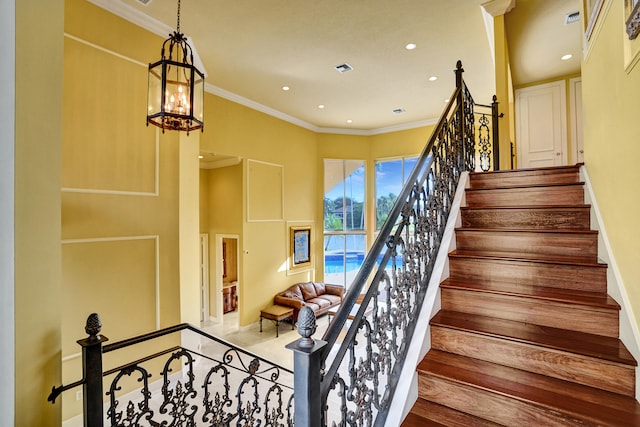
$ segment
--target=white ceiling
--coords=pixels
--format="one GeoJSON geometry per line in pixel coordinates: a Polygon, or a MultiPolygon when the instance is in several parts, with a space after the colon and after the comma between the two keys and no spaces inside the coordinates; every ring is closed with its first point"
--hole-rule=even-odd
{"type": "MultiPolygon", "coordinates": [[[[375,133],[433,122],[439,115],[454,87],[454,70],[457,59],[463,60],[464,77],[477,102],[489,104],[495,89],[493,61],[481,6],[483,0],[181,0],[181,31],[190,36],[207,73],[207,89],[211,92],[262,110],[319,132],[375,133]],[[345,62],[354,70],[343,74],[333,68],[345,62]],[[408,42],[418,46],[413,50],[404,49],[408,42]],[[405,109],[404,114],[394,114],[393,109],[405,109]],[[429,81],[430,75],[439,77],[435,82],[429,81]],[[289,91],[281,90],[284,85],[291,87],[289,91]]],[[[564,26],[564,14],[579,10],[579,0],[516,0],[516,7],[506,16],[506,21],[514,82],[519,85],[580,71],[582,23],[564,26]],[[564,53],[573,53],[573,60],[563,62],[559,59],[564,53]]],[[[152,0],[145,6],[137,0],[88,0],[165,37],[176,27],[177,0],[152,0]]],[[[149,58],[150,63],[160,58],[160,44],[157,57],[149,58]]]]}

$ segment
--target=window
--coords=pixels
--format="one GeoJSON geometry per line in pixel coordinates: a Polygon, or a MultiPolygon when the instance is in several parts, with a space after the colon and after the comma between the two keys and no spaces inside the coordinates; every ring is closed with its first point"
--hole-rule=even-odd
{"type": "Polygon", "coordinates": [[[323,215],[324,229],[324,280],[328,283],[340,284],[346,287],[352,282],[364,259],[366,242],[365,213],[365,169],[363,160],[343,160],[325,159],[324,164],[324,211],[323,215]]]}
{"type": "Polygon", "coordinates": [[[379,160],[375,162],[376,219],[376,231],[379,231],[387,218],[403,186],[416,164],[418,159],[417,157],[402,158],[383,160],[379,160]]]}

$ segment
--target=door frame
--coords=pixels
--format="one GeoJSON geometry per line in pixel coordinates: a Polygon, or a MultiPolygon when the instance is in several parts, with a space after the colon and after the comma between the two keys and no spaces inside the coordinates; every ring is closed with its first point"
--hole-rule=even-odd
{"type": "Polygon", "coordinates": [[[209,303],[210,299],[209,284],[209,277],[210,273],[209,268],[209,237],[207,233],[200,233],[200,291],[201,302],[200,306],[201,312],[201,323],[207,323],[210,319],[210,310],[209,303]]]}
{"type": "Polygon", "coordinates": [[[234,239],[237,241],[236,248],[236,268],[237,277],[236,296],[238,299],[238,303],[236,309],[240,315],[240,306],[239,302],[240,298],[240,243],[240,236],[236,234],[221,234],[215,234],[216,247],[215,254],[215,263],[216,267],[215,272],[216,311],[215,320],[222,322],[224,313],[223,308],[222,287],[223,289],[223,253],[222,249],[223,243],[223,239],[234,239]]]}
{"type": "Polygon", "coordinates": [[[569,79],[570,103],[571,142],[574,152],[574,158],[576,163],[580,163],[584,162],[584,143],[582,130],[583,126],[582,101],[582,81],[581,77],[569,79]]]}

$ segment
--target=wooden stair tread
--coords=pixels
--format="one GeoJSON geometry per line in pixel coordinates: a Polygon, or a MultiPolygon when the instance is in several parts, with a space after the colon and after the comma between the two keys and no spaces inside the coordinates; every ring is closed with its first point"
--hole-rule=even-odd
{"type": "Polygon", "coordinates": [[[503,210],[517,210],[528,209],[543,210],[547,210],[551,211],[559,209],[590,209],[591,205],[589,204],[574,204],[572,205],[557,205],[549,206],[529,205],[507,206],[500,205],[492,206],[487,205],[479,206],[462,206],[460,210],[494,210],[498,209],[503,210]]]}
{"type": "Polygon", "coordinates": [[[402,427],[423,426],[439,426],[444,425],[448,427],[467,427],[471,426],[478,427],[499,427],[499,425],[487,420],[482,419],[472,415],[465,413],[456,410],[424,399],[418,398],[409,415],[413,415],[411,422],[421,421],[425,424],[408,424],[402,423],[402,427]]]}
{"type": "Polygon", "coordinates": [[[457,249],[449,253],[449,257],[489,259],[507,260],[555,264],[559,264],[596,267],[607,268],[607,264],[593,261],[591,257],[582,257],[538,254],[530,254],[515,252],[483,251],[469,251],[457,249]]]}
{"type": "Polygon", "coordinates": [[[551,174],[555,173],[578,172],[583,163],[578,163],[574,165],[568,165],[552,166],[532,168],[507,169],[496,171],[477,172],[473,171],[468,174],[471,176],[480,176],[497,177],[503,175],[523,174],[538,175],[551,174]]]}
{"type": "Polygon", "coordinates": [[[494,337],[547,348],[606,360],[612,362],[632,366],[637,366],[637,362],[619,339],[586,333],[507,320],[490,317],[444,310],[440,310],[431,320],[431,325],[455,329],[494,337]]]}
{"type": "Polygon", "coordinates": [[[475,187],[466,188],[465,192],[488,192],[498,190],[515,190],[536,189],[550,187],[548,188],[571,187],[577,187],[575,186],[583,187],[585,182],[579,181],[580,182],[562,183],[550,183],[528,184],[506,185],[498,185],[490,187],[475,187]]]}
{"type": "Polygon", "coordinates": [[[583,229],[584,230],[568,229],[536,229],[514,228],[490,228],[468,227],[459,227],[454,230],[457,232],[480,232],[503,233],[542,234],[576,235],[597,235],[599,234],[597,230],[583,229]]]}
{"type": "Polygon", "coordinates": [[[558,413],[565,413],[573,418],[598,425],[640,425],[640,404],[633,398],[549,377],[449,353],[431,349],[418,366],[418,372],[422,375],[437,377],[447,381],[508,397],[558,413]]]}
{"type": "Polygon", "coordinates": [[[431,426],[436,427],[447,427],[447,425],[436,422],[420,416],[412,412],[410,412],[401,424],[401,427],[427,427],[431,426]]]}
{"type": "Polygon", "coordinates": [[[615,300],[606,293],[540,286],[506,282],[481,282],[477,280],[469,281],[459,278],[448,278],[440,284],[441,287],[447,288],[490,293],[523,297],[528,297],[543,300],[540,302],[549,301],[563,303],[574,304],[619,310],[620,306],[615,300]]]}

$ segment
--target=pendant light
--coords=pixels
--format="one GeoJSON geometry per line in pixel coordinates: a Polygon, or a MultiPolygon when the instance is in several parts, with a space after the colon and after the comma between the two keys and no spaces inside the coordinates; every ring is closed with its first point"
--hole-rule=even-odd
{"type": "Polygon", "coordinates": [[[204,75],[194,65],[192,49],[183,33],[180,32],[180,0],[177,1],[177,28],[163,43],[161,53],[161,60],[149,65],[148,78],[148,98],[147,125],[152,124],[161,128],[164,134],[165,129],[190,132],[199,129],[203,130],[204,75]]]}

